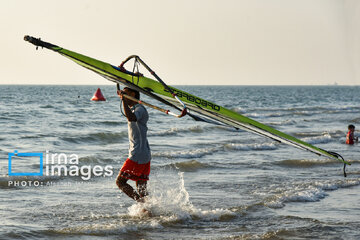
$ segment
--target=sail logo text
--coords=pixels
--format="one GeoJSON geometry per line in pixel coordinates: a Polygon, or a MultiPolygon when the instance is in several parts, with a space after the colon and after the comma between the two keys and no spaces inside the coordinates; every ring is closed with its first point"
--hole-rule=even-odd
{"type": "MultiPolygon", "coordinates": [[[[172,88],[170,89],[180,98],[185,98],[189,101],[199,105],[201,105],[205,107],[208,107],[216,111],[220,111],[220,106],[217,105],[202,99],[192,95],[186,93],[176,89],[172,88]]],[[[169,90],[165,89],[164,90],[165,92],[169,92],[169,90]]]]}

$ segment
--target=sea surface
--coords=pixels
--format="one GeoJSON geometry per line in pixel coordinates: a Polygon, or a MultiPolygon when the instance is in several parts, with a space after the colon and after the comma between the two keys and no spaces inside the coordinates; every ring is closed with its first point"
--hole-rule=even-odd
{"type": "MultiPolygon", "coordinates": [[[[115,181],[118,172],[128,155],[127,121],[121,114],[115,86],[41,86],[0,85],[0,239],[348,239],[360,239],[360,143],[350,147],[344,143],[348,124],[353,124],[360,130],[360,86],[176,86],[181,89],[218,104],[327,150],[335,151],[353,164],[347,167],[348,178],[344,178],[342,164],[290,146],[278,143],[251,133],[195,121],[188,117],[178,119],[149,108],[148,137],[152,153],[152,165],[149,186],[150,197],[144,205],[135,203],[117,188],[115,181]],[[19,153],[11,157],[12,168],[11,173],[40,173],[40,157],[20,154],[39,153],[43,156],[43,176],[9,176],[9,153],[19,153]],[[89,101],[97,87],[100,87],[107,101],[103,102],[89,101]],[[72,172],[46,170],[60,160],[63,167],[72,168],[72,172]],[[152,216],[142,212],[143,207],[151,211],[152,216]]],[[[154,100],[144,97],[145,101],[158,105],[154,100]]]]}

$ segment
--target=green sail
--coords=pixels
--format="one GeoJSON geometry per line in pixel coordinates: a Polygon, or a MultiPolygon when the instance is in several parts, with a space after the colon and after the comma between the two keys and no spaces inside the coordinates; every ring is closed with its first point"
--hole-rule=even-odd
{"type": "MultiPolygon", "coordinates": [[[[177,95],[180,100],[184,102],[191,113],[190,114],[194,119],[209,122],[235,127],[267,137],[279,142],[291,145],[298,148],[309,151],[328,158],[335,159],[345,164],[351,165],[338,154],[324,150],[266,125],[233,111],[201,98],[173,87],[169,88],[177,95]],[[205,118],[196,117],[192,113],[194,112],[205,118]]],[[[135,74],[119,68],[108,63],[77,53],[60,47],[33,37],[25,36],[24,40],[28,41],[37,46],[44,47],[54,51],[68,58],[82,66],[99,74],[112,82],[121,84],[135,88],[145,94],[173,107],[179,109],[180,105],[173,97],[170,91],[164,87],[164,85],[157,81],[144,76],[135,74]]]]}

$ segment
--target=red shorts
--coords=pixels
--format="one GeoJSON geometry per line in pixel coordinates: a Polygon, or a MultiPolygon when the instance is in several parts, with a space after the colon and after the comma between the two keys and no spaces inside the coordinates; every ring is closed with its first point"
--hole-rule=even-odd
{"type": "Polygon", "coordinates": [[[137,164],[139,163],[133,161],[128,158],[124,163],[119,173],[119,174],[121,177],[135,181],[139,181],[140,180],[145,181],[149,180],[150,168],[150,162],[149,162],[145,164],[137,164]]]}

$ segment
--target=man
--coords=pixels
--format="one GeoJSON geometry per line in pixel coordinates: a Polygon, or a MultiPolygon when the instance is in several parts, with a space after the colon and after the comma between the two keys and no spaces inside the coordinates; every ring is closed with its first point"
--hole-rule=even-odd
{"type": "Polygon", "coordinates": [[[129,156],[123,165],[116,180],[116,184],[123,192],[136,201],[140,202],[144,202],[144,197],[148,195],[146,187],[150,172],[150,164],[151,156],[149,144],[147,138],[147,129],[148,113],[144,106],[136,102],[126,98],[123,94],[128,95],[139,100],[140,96],[139,92],[135,90],[126,87],[122,91],[118,91],[118,94],[122,100],[123,104],[124,113],[128,121],[129,152],[129,156]],[[137,191],[126,182],[130,179],[136,182],[137,191]]]}

